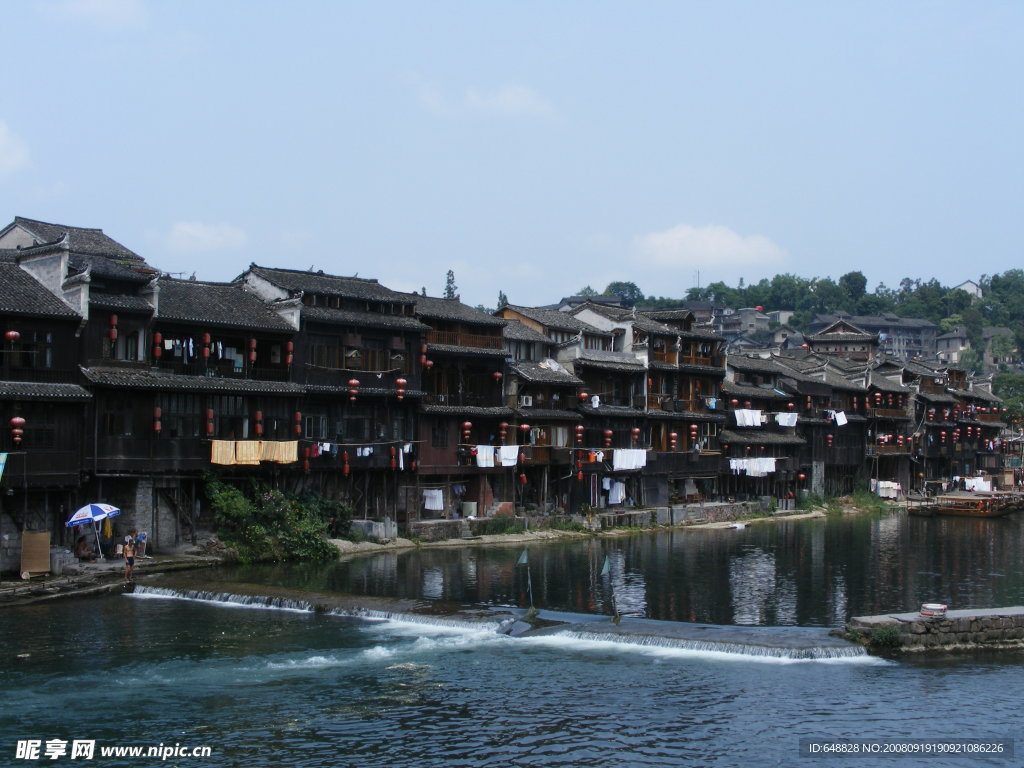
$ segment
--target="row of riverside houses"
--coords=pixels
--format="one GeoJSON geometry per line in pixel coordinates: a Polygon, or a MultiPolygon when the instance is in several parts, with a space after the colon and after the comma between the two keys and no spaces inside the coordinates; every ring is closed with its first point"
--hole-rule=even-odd
{"type": "Polygon", "coordinates": [[[22,530],[51,531],[53,543],[71,543],[63,521],[84,502],[105,501],[123,508],[114,528],[147,530],[154,549],[178,545],[212,522],[203,482],[208,472],[238,484],[256,481],[294,492],[307,491],[349,501],[359,518],[394,521],[406,532],[428,520],[470,514],[570,512],[757,496],[789,498],[804,491],[835,494],[850,491],[857,480],[875,480],[880,492],[915,489],[984,471],[1004,482],[999,402],[985,380],[971,381],[960,371],[878,356],[877,337],[842,320],[808,339],[808,348],[765,357],[725,356],[723,337],[698,324],[688,310],[648,312],[587,301],[564,310],[509,306],[489,315],[457,301],[396,292],[368,279],[252,265],[229,284],[173,279],[100,231],[18,218],[0,231],[0,320],[3,324],[0,450],[7,456],[0,483],[0,569],[17,568],[22,530]]]}

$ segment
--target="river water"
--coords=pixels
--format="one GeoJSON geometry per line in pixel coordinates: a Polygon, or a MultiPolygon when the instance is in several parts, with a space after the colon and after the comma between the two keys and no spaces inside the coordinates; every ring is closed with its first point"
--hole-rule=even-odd
{"type": "MultiPolygon", "coordinates": [[[[97,766],[776,766],[844,760],[834,755],[802,757],[801,740],[1018,739],[1023,735],[1020,712],[1024,655],[1015,652],[885,660],[836,647],[826,632],[852,615],[915,610],[921,602],[944,602],[955,608],[1024,605],[1023,515],[990,521],[917,519],[895,514],[752,525],[740,530],[680,530],[529,546],[524,565],[521,547],[466,547],[379,554],[324,566],[231,568],[149,578],[132,594],[55,602],[4,610],[0,629],[2,704],[0,765],[34,765],[19,754],[29,740],[94,741],[97,766]],[[530,596],[543,617],[590,622],[598,631],[507,636],[493,622],[462,620],[479,608],[530,605],[530,596]],[[308,609],[307,603],[342,594],[402,600],[416,609],[356,616],[308,609]],[[102,746],[209,748],[209,757],[100,757],[102,746]],[[620,626],[604,618],[616,609],[624,617],[620,626]]],[[[932,754],[926,758],[860,757],[854,765],[941,766],[1018,765],[1005,749],[1023,745],[1004,741],[1002,756],[932,754]]],[[[49,765],[87,762],[61,753],[49,765]]]]}

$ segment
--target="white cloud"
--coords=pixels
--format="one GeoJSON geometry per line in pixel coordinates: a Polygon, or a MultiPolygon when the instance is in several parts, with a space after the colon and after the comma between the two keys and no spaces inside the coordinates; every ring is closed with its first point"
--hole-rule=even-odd
{"type": "Polygon", "coordinates": [[[555,115],[556,110],[536,90],[524,85],[509,84],[492,89],[467,88],[461,96],[448,94],[443,89],[413,73],[407,76],[415,89],[417,99],[420,105],[435,115],[447,117],[475,114],[484,114],[529,117],[542,117],[555,115]]]}
{"type": "Polygon", "coordinates": [[[637,258],[654,267],[686,267],[705,264],[721,269],[756,266],[769,271],[772,264],[780,264],[786,261],[786,251],[763,235],[741,235],[726,227],[719,225],[698,227],[682,224],[667,230],[640,235],[633,239],[633,251],[637,258]]]}
{"type": "Polygon", "coordinates": [[[123,28],[144,26],[147,16],[142,0],[63,0],[53,7],[58,15],[68,18],[85,21],[101,27],[110,28],[123,28]]]}
{"type": "Polygon", "coordinates": [[[173,225],[167,240],[168,249],[176,253],[193,253],[242,249],[247,244],[247,236],[243,230],[228,224],[207,224],[200,222],[178,222],[173,225]]]}
{"type": "Polygon", "coordinates": [[[0,176],[13,173],[28,165],[30,160],[30,154],[28,144],[10,130],[4,122],[0,120],[0,176]]]}
{"type": "Polygon", "coordinates": [[[471,110],[490,113],[523,116],[547,116],[553,114],[554,110],[536,91],[528,87],[519,85],[507,85],[491,91],[481,91],[474,88],[468,89],[465,98],[465,104],[471,110]]]}

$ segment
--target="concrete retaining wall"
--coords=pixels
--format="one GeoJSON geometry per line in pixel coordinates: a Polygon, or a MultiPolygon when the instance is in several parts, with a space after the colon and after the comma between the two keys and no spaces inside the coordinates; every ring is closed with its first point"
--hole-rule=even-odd
{"type": "Polygon", "coordinates": [[[917,613],[894,614],[851,618],[847,626],[848,633],[859,633],[877,650],[925,651],[982,648],[1024,648],[1024,606],[1011,607],[979,610],[951,610],[942,618],[926,618],[917,613]]]}

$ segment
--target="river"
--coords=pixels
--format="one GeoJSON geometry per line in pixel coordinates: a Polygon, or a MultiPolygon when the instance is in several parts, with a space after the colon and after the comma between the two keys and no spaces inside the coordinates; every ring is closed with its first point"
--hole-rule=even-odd
{"type": "MultiPolygon", "coordinates": [[[[920,519],[894,514],[754,524],[739,530],[678,530],[530,546],[522,564],[523,547],[466,547],[383,553],[320,566],[239,567],[147,578],[134,594],[53,602],[4,610],[0,633],[3,652],[0,751],[9,765],[36,764],[22,756],[38,740],[41,764],[72,764],[71,741],[94,742],[95,764],[106,766],[779,766],[841,759],[831,752],[804,758],[800,741],[874,740],[876,750],[911,739],[999,741],[1002,753],[939,754],[897,759],[896,766],[1016,765],[1009,751],[1022,733],[1019,701],[1024,679],[1024,653],[1010,652],[892,660],[831,650],[826,633],[852,615],[913,610],[922,602],[945,602],[952,608],[1024,605],[1023,515],[996,520],[920,519]],[[547,617],[594,620],[601,631],[505,636],[489,621],[462,621],[477,609],[531,604],[547,617]],[[305,599],[326,594],[403,600],[417,610],[354,616],[308,609],[305,599]],[[100,748],[152,747],[178,752],[167,759],[99,755],[100,748]],[[643,640],[614,635],[606,617],[616,609],[643,640]],[[808,655],[789,651],[808,642],[821,652],[808,655]],[[717,641],[699,644],[689,639],[703,632],[717,641]],[[186,753],[196,747],[210,750],[205,758],[186,753]],[[57,759],[44,758],[48,740],[57,759]]],[[[877,755],[856,760],[857,765],[890,765],[894,758],[877,755]]]]}

